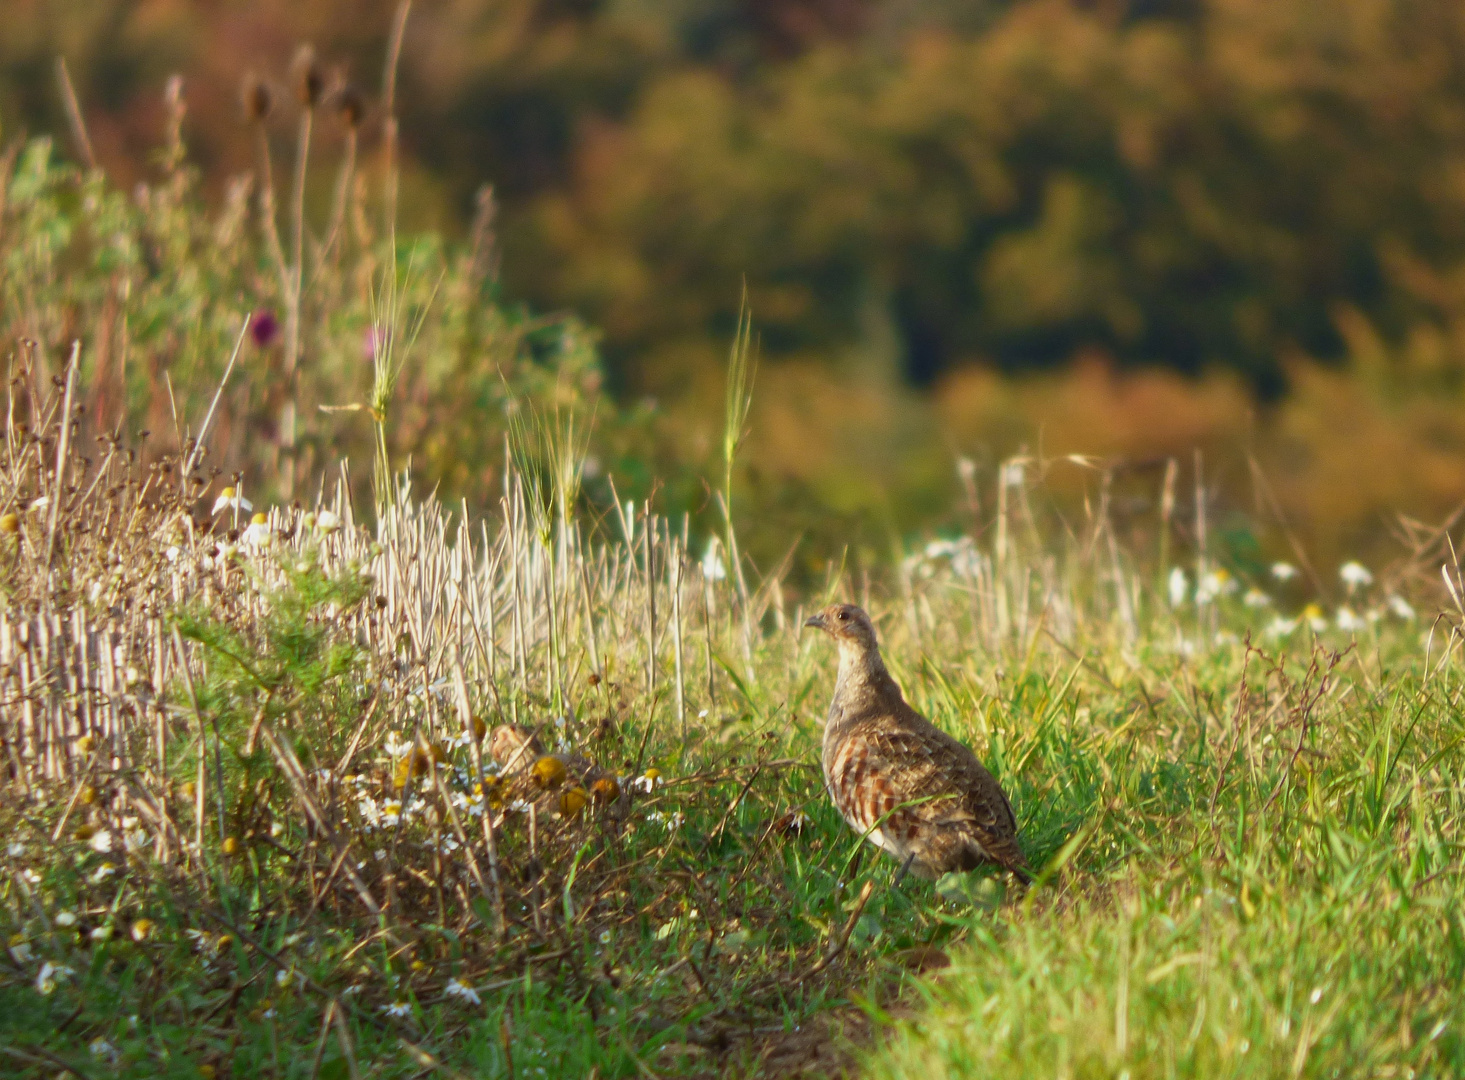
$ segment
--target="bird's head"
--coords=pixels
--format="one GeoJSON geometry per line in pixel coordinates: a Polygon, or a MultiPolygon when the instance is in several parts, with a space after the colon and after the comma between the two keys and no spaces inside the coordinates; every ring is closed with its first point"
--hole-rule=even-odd
{"type": "Polygon", "coordinates": [[[831,604],[807,619],[804,625],[826,631],[839,645],[842,652],[850,648],[860,653],[877,649],[877,640],[874,627],[867,613],[858,606],[849,604],[831,604]]]}

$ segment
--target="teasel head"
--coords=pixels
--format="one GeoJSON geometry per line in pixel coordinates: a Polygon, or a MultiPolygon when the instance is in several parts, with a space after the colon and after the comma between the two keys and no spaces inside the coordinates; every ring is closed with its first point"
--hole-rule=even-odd
{"type": "Polygon", "coordinates": [[[241,89],[241,100],[247,120],[251,123],[263,123],[269,116],[273,107],[273,94],[268,84],[254,72],[249,72],[244,78],[241,89]]]}
{"type": "Polygon", "coordinates": [[[296,96],[307,109],[315,109],[320,103],[326,89],[326,76],[318,62],[313,47],[309,45],[303,45],[297,50],[291,69],[296,96]]]}

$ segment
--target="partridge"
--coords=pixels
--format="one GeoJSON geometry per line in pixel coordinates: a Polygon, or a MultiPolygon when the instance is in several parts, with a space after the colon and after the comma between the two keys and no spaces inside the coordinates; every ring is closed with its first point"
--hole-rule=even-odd
{"type": "Polygon", "coordinates": [[[493,729],[489,743],[490,756],[499,766],[503,775],[514,776],[529,771],[544,754],[543,748],[537,737],[526,728],[517,725],[501,724],[493,729]]]}
{"type": "Polygon", "coordinates": [[[912,709],[883,663],[872,623],[866,613],[855,605],[833,604],[809,618],[804,625],[824,630],[840,649],[837,681],[823,736],[822,764],[826,787],[845,821],[920,877],[934,879],[945,873],[990,864],[1008,870],[1025,885],[1031,881],[1026,860],[1016,838],[1016,821],[1006,794],[970,749],[912,709]]]}

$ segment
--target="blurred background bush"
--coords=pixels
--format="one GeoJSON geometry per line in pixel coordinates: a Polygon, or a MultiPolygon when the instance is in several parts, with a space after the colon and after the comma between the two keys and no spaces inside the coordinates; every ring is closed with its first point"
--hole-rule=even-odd
{"type": "Polygon", "coordinates": [[[359,121],[321,114],[305,188],[306,280],[297,374],[272,339],[249,346],[220,463],[274,490],[368,444],[352,417],[315,408],[365,399],[381,269],[396,259],[406,307],[429,314],[403,378],[393,452],[447,494],[486,499],[502,449],[504,397],[524,385],[595,406],[601,463],[636,498],[662,476],[666,508],[704,514],[720,438],[722,373],[744,286],[762,344],[742,507],[766,526],[754,554],[772,560],[802,533],[812,557],[942,529],[962,511],[958,458],[975,463],[979,498],[1008,457],[1086,454],[1109,470],[1058,464],[1077,503],[1110,475],[1116,511],[1154,509],[1172,457],[1187,492],[1198,466],[1214,504],[1212,526],[1241,552],[1284,553],[1283,524],[1324,564],[1413,538],[1465,499],[1465,8],[1439,0],[419,0],[405,29],[397,94],[402,164],[395,245],[382,215],[383,67],[397,0],[9,0],[0,48],[0,134],[11,155],[3,229],[5,350],[34,338],[56,367],[79,334],[101,408],[165,434],[175,428],[164,383],[202,414],[245,310],[283,317],[282,279],[257,225],[260,149],[240,107],[240,82],[255,72],[274,93],[264,132],[275,161],[282,231],[301,118],[289,64],[300,43],[313,43],[326,81],[363,91],[359,121]],[[65,58],[100,175],[58,170],[27,136],[54,134],[53,158],[78,159],[54,65],[65,58]],[[342,195],[348,141],[360,136],[360,164],[342,195]],[[186,116],[163,89],[181,73],[186,116]],[[187,159],[168,147],[177,122],[187,159]]]}

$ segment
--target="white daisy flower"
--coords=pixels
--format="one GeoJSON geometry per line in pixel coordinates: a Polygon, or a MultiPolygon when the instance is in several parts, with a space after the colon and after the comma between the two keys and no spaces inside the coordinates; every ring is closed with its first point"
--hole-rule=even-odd
{"type": "Polygon", "coordinates": [[[342,523],[340,516],[329,510],[321,510],[316,516],[315,526],[323,533],[329,535],[341,529],[342,523]]]}
{"type": "Polygon", "coordinates": [[[250,525],[244,530],[241,539],[244,544],[258,549],[264,549],[271,545],[273,538],[273,532],[266,515],[262,513],[256,513],[252,517],[250,525]]]}
{"type": "Polygon", "coordinates": [[[1170,606],[1174,609],[1184,605],[1189,589],[1188,578],[1184,570],[1175,566],[1169,574],[1167,583],[1170,606]]]}
{"type": "Polygon", "coordinates": [[[1262,590],[1253,587],[1247,591],[1243,598],[1243,603],[1250,608],[1258,609],[1270,606],[1272,602],[1272,598],[1262,590]]]}
{"type": "Polygon", "coordinates": [[[1357,632],[1367,628],[1367,621],[1359,616],[1349,607],[1345,605],[1339,608],[1335,617],[1335,622],[1338,629],[1347,632],[1357,632]]]}
{"type": "Polygon", "coordinates": [[[1287,582],[1299,576],[1299,570],[1294,566],[1286,562],[1280,561],[1274,563],[1270,569],[1271,577],[1280,582],[1287,582]]]}
{"type": "Polygon", "coordinates": [[[701,569],[705,578],[710,581],[721,581],[726,579],[727,575],[726,568],[721,557],[719,541],[714,537],[710,542],[701,562],[701,569]]]}
{"type": "Polygon", "coordinates": [[[78,920],[76,914],[70,911],[61,911],[56,914],[53,920],[56,925],[65,928],[69,928],[76,925],[78,920]]]}
{"type": "Polygon", "coordinates": [[[1390,610],[1396,617],[1406,620],[1412,620],[1417,616],[1414,608],[1403,598],[1395,593],[1387,598],[1387,603],[1390,610]]]}
{"type": "Polygon", "coordinates": [[[481,999],[476,990],[455,978],[450,978],[443,989],[446,996],[458,998],[473,1005],[481,1005],[481,999]]]}
{"type": "Polygon", "coordinates": [[[1201,576],[1196,589],[1196,604],[1201,605],[1208,604],[1220,596],[1231,595],[1238,587],[1236,580],[1225,568],[1216,568],[1201,576]]]}
{"type": "Polygon", "coordinates": [[[929,560],[954,557],[960,549],[956,543],[948,540],[936,540],[928,543],[924,550],[925,558],[929,560]]]}
{"type": "Polygon", "coordinates": [[[404,1018],[411,1015],[411,1005],[405,1002],[396,1002],[389,1005],[380,1006],[380,1011],[389,1017],[396,1018],[404,1018]]]}
{"type": "Polygon", "coordinates": [[[1339,568],[1339,576],[1350,592],[1358,588],[1372,584],[1374,578],[1371,572],[1358,561],[1349,561],[1339,568]]]}
{"type": "Polygon", "coordinates": [[[238,494],[235,488],[231,486],[223,489],[213,506],[211,513],[215,516],[228,510],[248,512],[253,510],[252,503],[238,494]]]}
{"type": "Polygon", "coordinates": [[[1292,634],[1298,626],[1298,621],[1277,615],[1266,629],[1266,635],[1272,639],[1284,638],[1292,634]]]}
{"type": "Polygon", "coordinates": [[[100,830],[90,837],[88,844],[91,849],[99,853],[109,853],[113,847],[113,837],[109,830],[100,830]]]}
{"type": "Polygon", "coordinates": [[[56,965],[48,961],[43,964],[38,974],[35,985],[38,992],[43,996],[49,996],[56,988],[58,983],[68,978],[72,973],[72,969],[63,965],[56,965]]]}

